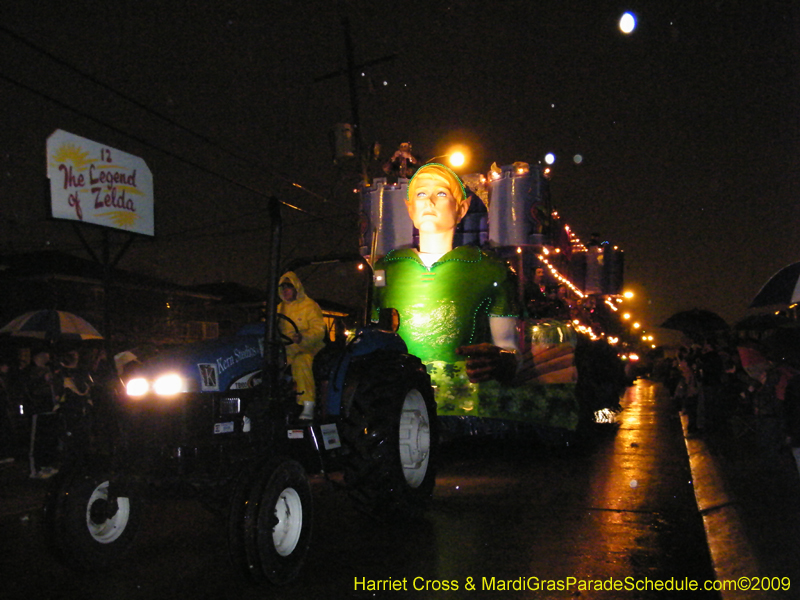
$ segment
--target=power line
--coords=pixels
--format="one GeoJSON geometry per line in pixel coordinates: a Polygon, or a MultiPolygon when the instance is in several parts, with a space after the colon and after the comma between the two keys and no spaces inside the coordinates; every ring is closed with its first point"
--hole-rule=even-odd
{"type": "MultiPolygon", "coordinates": [[[[172,118],[150,107],[129,95],[123,93],[97,78],[34,43],[3,25],[0,25],[0,31],[57,64],[68,69],[101,88],[133,105],[147,113],[160,119],[184,132],[193,136],[219,151],[245,163],[247,166],[266,170],[273,176],[310,195],[324,202],[329,202],[326,198],[312,191],[288,177],[261,163],[256,162],[221,145],[209,137],[191,129],[172,118]]],[[[269,197],[273,194],[263,192],[249,185],[233,179],[128,132],[74,107],[42,91],[34,88],[1,72],[0,77],[6,81],[111,130],[201,171],[215,176],[231,184],[263,197],[269,197]]],[[[296,211],[311,214],[307,210],[281,200],[283,205],[296,211]]]]}
{"type": "MultiPolygon", "coordinates": [[[[168,150],[160,147],[134,134],[127,132],[84,111],[78,109],[44,92],[35,89],[0,72],[0,78],[29,92],[39,96],[80,116],[105,127],[110,130],[125,136],[143,145],[166,155],[201,171],[215,176],[237,187],[244,189],[257,195],[268,198],[270,194],[261,191],[247,184],[242,183],[168,150]]],[[[306,210],[285,201],[280,201],[284,206],[304,213],[311,214],[306,210]]]]}

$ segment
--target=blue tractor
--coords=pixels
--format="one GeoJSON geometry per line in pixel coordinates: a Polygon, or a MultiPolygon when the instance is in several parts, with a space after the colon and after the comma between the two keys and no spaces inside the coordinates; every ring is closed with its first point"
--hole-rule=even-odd
{"type": "Polygon", "coordinates": [[[46,505],[46,525],[55,549],[70,566],[84,570],[115,566],[125,557],[136,536],[146,496],[165,492],[198,498],[227,519],[229,553],[234,567],[256,583],[286,584],[298,575],[309,547],[313,516],[309,474],[343,472],[342,486],[360,509],[386,519],[417,517],[432,498],[438,445],[438,420],[430,379],[419,359],[408,354],[405,343],[389,328],[363,327],[346,343],[329,345],[316,356],[314,369],[320,399],[314,420],[299,421],[296,394],[277,322],[277,287],[279,276],[280,218],[279,203],[273,199],[271,212],[274,226],[265,322],[245,327],[232,337],[174,348],[144,363],[128,385],[118,407],[120,435],[111,453],[94,453],[58,475],[46,505]]]}

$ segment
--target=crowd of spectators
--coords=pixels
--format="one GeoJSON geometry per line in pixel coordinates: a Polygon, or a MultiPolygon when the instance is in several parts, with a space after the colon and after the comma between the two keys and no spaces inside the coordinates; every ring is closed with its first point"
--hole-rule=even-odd
{"type": "Polygon", "coordinates": [[[766,467],[779,467],[790,451],[800,474],[800,365],[790,358],[772,353],[760,344],[748,341],[722,345],[709,340],[702,343],[680,348],[675,357],[663,359],[659,374],[670,393],[675,409],[686,416],[689,435],[704,436],[716,434],[729,440],[750,437],[766,467]]]}
{"type": "Polygon", "coordinates": [[[8,347],[0,350],[0,462],[5,463],[27,458],[30,466],[30,477],[42,479],[52,476],[67,462],[77,460],[88,448],[99,427],[97,417],[109,409],[114,392],[119,381],[114,366],[110,364],[101,348],[88,346],[57,347],[43,344],[37,347],[8,347]]]}

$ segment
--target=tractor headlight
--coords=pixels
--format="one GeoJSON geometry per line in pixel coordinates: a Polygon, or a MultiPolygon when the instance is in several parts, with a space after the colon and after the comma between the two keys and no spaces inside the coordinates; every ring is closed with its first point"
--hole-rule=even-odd
{"type": "Polygon", "coordinates": [[[152,383],[143,377],[134,377],[126,384],[126,392],[129,397],[141,397],[151,392],[158,396],[173,396],[185,391],[183,379],[177,374],[173,373],[169,373],[156,378],[152,383]]]}
{"type": "Polygon", "coordinates": [[[153,384],[153,389],[156,394],[160,396],[169,396],[177,394],[183,391],[183,380],[179,375],[172,373],[174,374],[168,374],[158,377],[153,384]]]}
{"type": "Polygon", "coordinates": [[[145,395],[149,390],[149,383],[144,377],[135,377],[130,379],[126,385],[126,391],[129,397],[140,397],[145,395]]]}

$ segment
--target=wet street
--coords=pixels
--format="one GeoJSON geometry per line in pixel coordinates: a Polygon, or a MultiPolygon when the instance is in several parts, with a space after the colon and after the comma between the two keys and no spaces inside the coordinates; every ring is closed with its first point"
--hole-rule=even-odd
{"type": "MultiPolygon", "coordinates": [[[[156,599],[355,598],[674,598],[684,594],[654,589],[659,584],[682,586],[689,580],[714,579],[702,524],[693,493],[686,452],[678,418],[671,414],[662,387],[639,380],[626,394],[618,426],[609,426],[583,448],[550,449],[531,443],[488,441],[448,445],[439,471],[433,504],[424,521],[389,528],[354,511],[341,491],[323,479],[314,480],[315,524],[312,546],[300,580],[284,588],[254,588],[242,582],[227,561],[225,523],[192,501],[150,503],[147,520],[126,567],[107,573],[75,574],[51,559],[39,534],[40,514],[12,504],[0,511],[1,572],[4,598],[156,599]],[[385,591],[394,584],[398,591],[385,591]]],[[[718,598],[717,594],[700,591],[690,597],[718,598]]]]}

